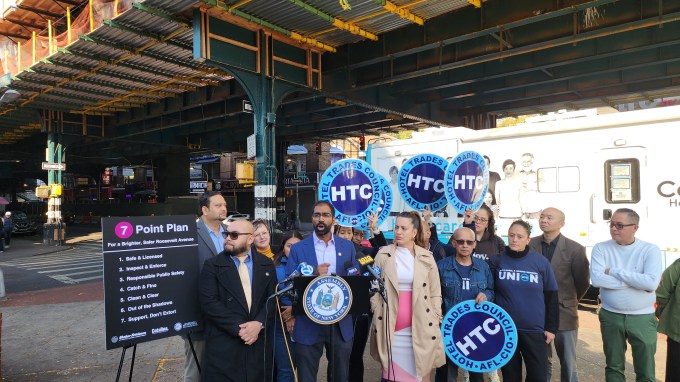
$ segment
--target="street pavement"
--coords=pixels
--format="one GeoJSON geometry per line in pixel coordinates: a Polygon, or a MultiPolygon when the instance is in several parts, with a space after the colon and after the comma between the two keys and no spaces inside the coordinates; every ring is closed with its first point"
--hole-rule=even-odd
{"type": "MultiPolygon", "coordinates": [[[[46,247],[38,243],[38,237],[14,238],[10,249],[0,255],[0,268],[5,274],[7,297],[0,305],[2,315],[0,361],[3,381],[115,381],[122,350],[105,351],[103,287],[101,277],[101,235],[96,232],[74,229],[76,236],[70,237],[65,247],[46,247]]],[[[183,342],[178,336],[139,344],[136,351],[132,381],[181,381],[183,366],[183,342]]],[[[581,322],[577,354],[581,382],[604,382],[604,360],[597,317],[593,309],[584,309],[579,312],[581,322]]],[[[656,361],[657,381],[665,380],[666,336],[659,335],[656,361]]],[[[368,348],[365,355],[365,381],[379,381],[379,366],[368,354],[368,348]]],[[[133,349],[127,349],[121,380],[128,380],[133,349]]],[[[629,348],[626,367],[627,380],[634,381],[632,360],[629,348]]],[[[322,362],[318,380],[325,380],[326,365],[322,362]]],[[[559,380],[557,372],[552,381],[559,380]]]]}

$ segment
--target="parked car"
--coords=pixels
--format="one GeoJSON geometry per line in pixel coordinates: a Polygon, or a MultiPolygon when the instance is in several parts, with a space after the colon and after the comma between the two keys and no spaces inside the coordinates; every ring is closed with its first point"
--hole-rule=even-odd
{"type": "Polygon", "coordinates": [[[238,212],[234,212],[234,213],[228,216],[227,217],[223,222],[224,224],[228,226],[232,221],[239,220],[249,220],[251,215],[247,214],[243,214],[238,212]]]}
{"type": "Polygon", "coordinates": [[[12,235],[19,235],[23,234],[34,235],[37,231],[36,224],[32,219],[28,217],[26,213],[21,211],[12,211],[12,235]]]}

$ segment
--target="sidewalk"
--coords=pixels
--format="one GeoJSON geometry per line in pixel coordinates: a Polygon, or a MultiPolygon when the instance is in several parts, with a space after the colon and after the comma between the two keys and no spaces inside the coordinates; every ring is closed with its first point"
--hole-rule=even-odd
{"type": "MultiPolygon", "coordinates": [[[[2,314],[2,377],[7,381],[111,381],[115,379],[122,349],[105,351],[104,338],[104,319],[103,286],[101,282],[97,282],[19,293],[8,293],[7,301],[0,301],[0,310],[2,314]]],[[[132,381],[181,381],[183,374],[183,342],[178,336],[160,340],[138,344],[132,381]]],[[[599,382],[604,380],[604,363],[598,319],[594,312],[583,310],[579,312],[581,322],[577,353],[581,382],[599,382]]],[[[659,335],[656,359],[657,381],[663,381],[665,377],[666,337],[659,335]]],[[[30,245],[20,246],[11,246],[11,256],[20,256],[20,251],[25,251],[23,256],[36,256],[56,249],[30,245]]],[[[378,381],[380,373],[378,364],[369,356],[367,347],[365,355],[365,381],[378,381]]],[[[632,361],[629,348],[626,363],[627,380],[634,381],[632,361]]],[[[121,379],[127,381],[132,349],[128,349],[121,379]]],[[[326,365],[322,363],[318,380],[325,380],[326,365]]],[[[559,380],[559,371],[553,376],[553,381],[559,380]]]]}

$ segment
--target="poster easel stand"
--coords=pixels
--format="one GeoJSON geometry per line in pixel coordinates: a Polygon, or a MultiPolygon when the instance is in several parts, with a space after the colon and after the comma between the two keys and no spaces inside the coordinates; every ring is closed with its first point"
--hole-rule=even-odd
{"type": "Polygon", "coordinates": [[[129,382],[133,381],[132,380],[132,376],[136,351],[137,344],[132,344],[134,345],[128,345],[124,347],[123,348],[120,361],[119,363],[117,375],[116,380],[116,382],[119,382],[124,361],[125,354],[127,349],[131,347],[133,347],[133,351],[132,355],[130,368],[129,375],[129,382]]]}
{"type": "Polygon", "coordinates": [[[201,374],[201,369],[200,364],[198,360],[197,355],[194,348],[193,342],[190,336],[192,334],[190,333],[187,334],[187,339],[189,343],[191,351],[199,373],[200,376],[201,374]]]}

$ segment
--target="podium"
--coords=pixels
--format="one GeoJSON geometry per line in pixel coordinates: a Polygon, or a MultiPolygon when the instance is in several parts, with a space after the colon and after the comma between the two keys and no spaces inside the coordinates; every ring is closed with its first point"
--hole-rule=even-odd
{"type": "MultiPolygon", "coordinates": [[[[337,276],[347,283],[352,293],[352,303],[348,313],[354,315],[366,314],[370,313],[370,293],[372,276],[337,276]]],[[[304,295],[310,283],[319,276],[303,276],[293,279],[293,288],[296,292],[297,298],[293,300],[292,309],[293,315],[307,315],[304,308],[304,295]]]]}

